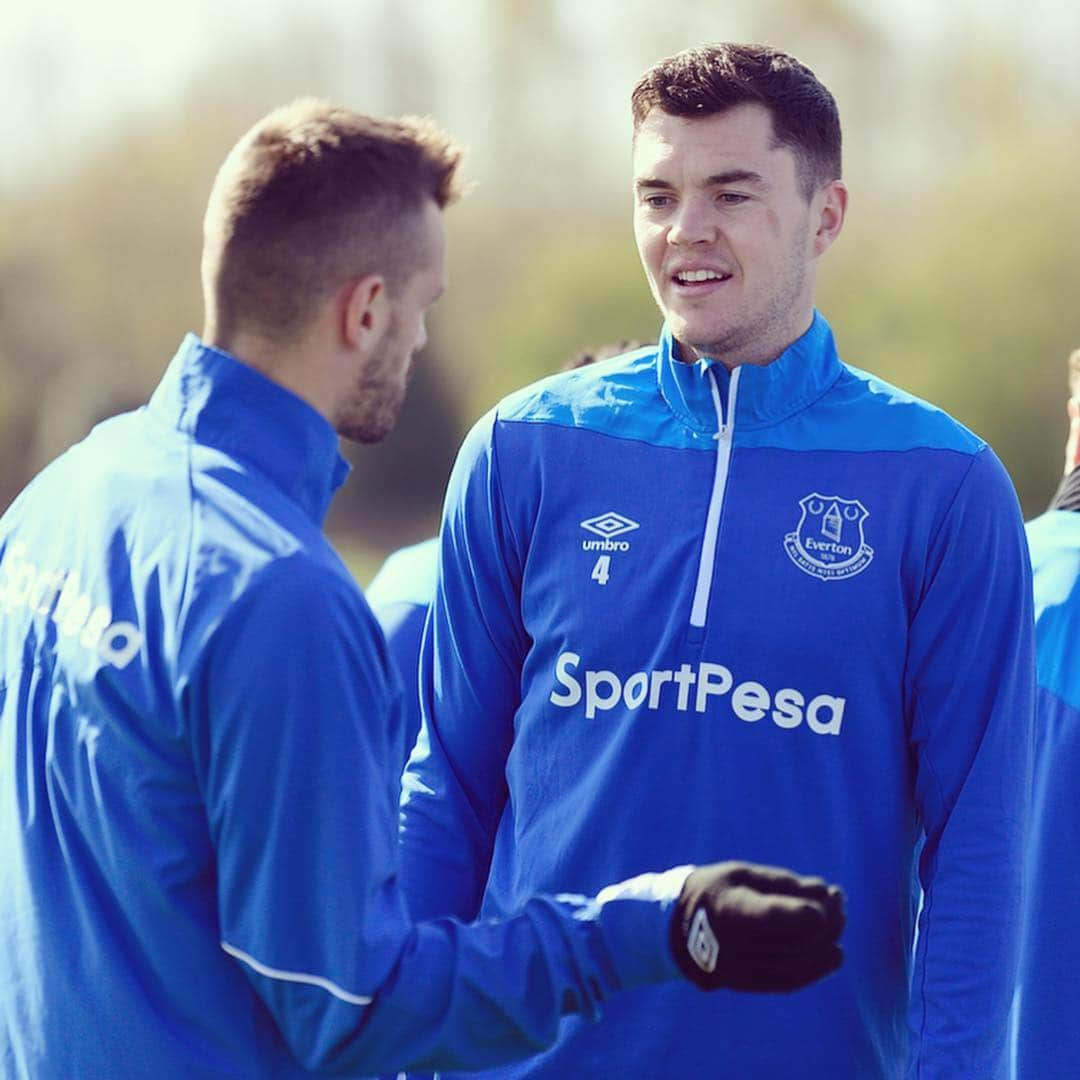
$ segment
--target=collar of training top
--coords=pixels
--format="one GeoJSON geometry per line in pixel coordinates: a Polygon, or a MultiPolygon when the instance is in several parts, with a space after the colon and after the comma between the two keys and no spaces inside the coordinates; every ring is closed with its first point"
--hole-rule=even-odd
{"type": "Polygon", "coordinates": [[[337,433],[325,418],[295,394],[224,351],[204,344],[195,334],[188,333],[149,402],[149,408],[199,443],[216,448],[243,463],[255,466],[320,526],[334,494],[351,469],[340,453],[337,433]]]}
{"type": "MultiPolygon", "coordinates": [[[[822,315],[817,310],[807,331],[768,365],[740,365],[734,421],[737,428],[743,430],[769,426],[795,414],[820,397],[836,380],[842,371],[831,329],[822,315]]],[[[731,373],[718,360],[705,357],[690,365],[678,360],[678,347],[666,323],[660,335],[657,364],[660,392],[673,412],[690,427],[703,432],[716,432],[717,421],[708,372],[714,369],[726,416],[731,373]]]]}
{"type": "Polygon", "coordinates": [[[1050,509],[1059,510],[1080,511],[1080,468],[1075,468],[1063,478],[1050,504],[1050,509]]]}

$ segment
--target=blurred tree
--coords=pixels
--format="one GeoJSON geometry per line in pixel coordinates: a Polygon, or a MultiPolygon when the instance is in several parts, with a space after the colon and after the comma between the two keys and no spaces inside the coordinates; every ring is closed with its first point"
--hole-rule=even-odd
{"type": "MultiPolygon", "coordinates": [[[[47,259],[30,250],[19,250],[9,243],[0,253],[0,499],[4,506],[19,491],[36,465],[35,446],[39,429],[46,416],[42,399],[42,389],[52,385],[62,367],[62,359],[70,350],[73,331],[62,296],[53,288],[47,259]]],[[[0,233],[10,239],[17,229],[14,217],[2,222],[0,233]]]]}
{"type": "MultiPolygon", "coordinates": [[[[199,276],[202,213],[216,169],[236,137],[261,114],[299,92],[280,93],[272,66],[257,52],[249,56],[247,92],[212,93],[199,82],[173,117],[152,116],[119,132],[65,181],[20,195],[4,207],[10,223],[0,255],[0,372],[7,387],[0,398],[2,460],[0,494],[4,506],[38,468],[88,431],[101,418],[145,402],[186,330],[201,329],[202,306],[199,276]]],[[[426,530],[438,505],[461,422],[447,381],[420,371],[412,391],[417,400],[404,416],[391,449],[350,451],[356,474],[336,500],[335,528],[361,525],[380,535],[379,545],[391,546],[393,533],[413,529],[418,517],[426,530]],[[363,514],[363,504],[377,493],[380,512],[377,524],[363,514]]]]}
{"type": "Polygon", "coordinates": [[[1025,101],[1026,73],[1014,59],[987,50],[981,63],[944,65],[929,95],[939,103],[940,115],[931,126],[934,169],[903,191],[868,192],[854,199],[846,234],[824,266],[822,304],[834,319],[845,358],[946,408],[992,444],[1013,476],[1026,517],[1041,511],[1056,484],[1064,432],[1064,357],[1080,340],[1080,261],[1075,257],[1080,236],[1080,144],[1060,136],[1080,123],[1080,103],[1065,96],[1032,109],[1025,101]],[[998,103],[988,116],[975,103],[998,103]]]}
{"type": "MultiPolygon", "coordinates": [[[[504,393],[548,373],[582,348],[621,338],[655,339],[659,320],[634,252],[630,225],[628,92],[641,69],[657,57],[710,38],[738,37],[771,41],[806,59],[835,91],[845,120],[846,170],[854,196],[845,235],[822,266],[821,306],[836,328],[844,357],[946,407],[994,444],[1013,473],[1029,515],[1042,507],[1059,469],[1064,355],[1079,342],[1080,146],[1066,134],[1080,129],[1080,78],[1055,82],[1044,59],[1059,22],[1039,24],[980,21],[974,33],[975,3],[924,9],[921,16],[846,0],[765,0],[719,12],[690,0],[671,0],[661,11],[645,0],[597,0],[596,9],[567,0],[477,0],[456,10],[452,49],[436,36],[449,25],[435,4],[371,0],[337,17],[294,9],[278,34],[247,39],[223,62],[215,56],[171,109],[121,109],[125,126],[74,169],[55,173],[0,204],[0,500],[6,501],[34,470],[105,414],[146,398],[183,332],[201,326],[198,266],[201,213],[215,170],[237,135],[268,109],[299,94],[319,94],[377,112],[428,111],[443,121],[463,100],[469,107],[450,128],[471,147],[466,167],[484,183],[450,215],[450,292],[431,318],[432,346],[421,360],[399,428],[384,447],[350,450],[357,472],[335,505],[332,526],[389,547],[431,530],[449,462],[464,428],[504,393]],[[922,18],[941,22],[935,33],[913,33],[922,18]]],[[[47,132],[60,141],[59,93],[48,97],[47,132]]]]}
{"type": "Polygon", "coordinates": [[[473,327],[484,348],[477,351],[474,366],[479,378],[469,381],[467,407],[471,415],[479,415],[505,393],[560,369],[567,360],[583,350],[626,339],[655,341],[662,320],[653,302],[633,248],[627,223],[607,215],[595,215],[587,232],[570,222],[536,231],[528,239],[528,257],[521,259],[497,306],[491,307],[473,327]]]}

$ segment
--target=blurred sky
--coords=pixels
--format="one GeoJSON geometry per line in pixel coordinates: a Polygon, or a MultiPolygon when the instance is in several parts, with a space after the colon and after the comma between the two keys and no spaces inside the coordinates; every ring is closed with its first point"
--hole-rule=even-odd
{"type": "MultiPolygon", "coordinates": [[[[418,34],[443,57],[462,56],[460,80],[438,118],[465,142],[485,142],[469,129],[476,111],[469,108],[469,92],[483,93],[487,62],[475,63],[487,47],[487,19],[493,6],[520,12],[542,5],[555,13],[590,72],[593,108],[576,119],[624,141],[626,94],[634,78],[650,61],[686,45],[710,39],[745,39],[748,32],[769,28],[768,40],[783,47],[783,21],[772,27],[761,15],[770,8],[763,0],[732,0],[722,6],[682,0],[534,0],[453,0],[182,0],[163,4],[152,0],[7,0],[0,18],[0,87],[4,153],[0,159],[0,190],[13,191],[65,170],[110,131],[176,100],[199,78],[229,80],[232,57],[261,52],[279,57],[282,66],[306,62],[318,69],[318,58],[291,55],[286,45],[291,28],[316,27],[302,42],[309,54],[319,52],[319,33],[325,36],[328,61],[345,68],[339,44],[356,42],[355,68],[372,60],[364,48],[366,31],[378,18],[384,41],[387,12],[400,14],[402,41],[394,43],[397,58],[408,57],[410,41],[418,34]],[[644,21],[655,30],[655,49],[647,36],[628,50],[608,48],[626,26],[644,21]]],[[[889,30],[897,48],[908,51],[915,80],[922,64],[947,64],[986,37],[1017,49],[1031,66],[1033,80],[1048,86],[1080,86],[1080,2],[1070,0],[910,0],[814,0],[815,18],[827,22],[830,11],[848,11],[868,26],[889,30]]],[[[334,91],[334,73],[326,70],[320,94],[334,91]]],[[[395,109],[395,101],[372,103],[371,110],[395,109]]],[[[410,74],[406,61],[398,78],[407,84],[410,74]]]]}

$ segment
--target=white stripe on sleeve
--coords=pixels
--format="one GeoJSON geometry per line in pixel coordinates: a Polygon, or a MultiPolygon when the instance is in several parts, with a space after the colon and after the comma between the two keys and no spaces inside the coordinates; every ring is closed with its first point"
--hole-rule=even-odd
{"type": "Polygon", "coordinates": [[[347,1003],[359,1006],[363,1006],[371,1003],[372,997],[353,994],[346,991],[325,977],[309,974],[279,970],[260,963],[248,954],[222,940],[220,944],[224,952],[245,964],[261,975],[274,979],[311,985],[324,989],[335,997],[347,1003]]]}

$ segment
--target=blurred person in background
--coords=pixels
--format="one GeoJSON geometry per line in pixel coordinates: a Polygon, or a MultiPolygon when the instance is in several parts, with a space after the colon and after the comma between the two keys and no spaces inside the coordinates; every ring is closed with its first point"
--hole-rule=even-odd
{"type": "MultiPolygon", "coordinates": [[[[438,538],[432,537],[393,552],[388,556],[365,591],[365,597],[384,633],[390,657],[404,690],[403,707],[404,750],[403,765],[414,744],[421,722],[418,688],[418,672],[421,637],[426,617],[435,592],[438,551],[438,538]]],[[[642,343],[623,340],[575,356],[562,367],[563,371],[575,370],[641,347],[642,343]]]]}
{"type": "Polygon", "coordinates": [[[423,727],[403,779],[402,877],[414,915],[500,916],[534,890],[592,891],[604,878],[665,862],[674,836],[681,859],[722,851],[790,866],[825,867],[851,894],[844,971],[792,998],[697,999],[680,986],[645,988],[614,1003],[598,1027],[567,1019],[555,1049],[487,1076],[997,1077],[1007,1068],[1006,1029],[1015,976],[1034,691],[1030,580],[1020,512],[1010,480],[990,447],[941,411],[840,361],[831,329],[813,304],[818,262],[840,234],[847,206],[836,101],[806,66],[772,47],[725,44],[688,50],[653,66],[632,91],[634,224],[639,256],[665,322],[657,349],[545,381],[507,397],[466,437],[447,488],[436,595],[423,645],[423,727]]]}
{"type": "Polygon", "coordinates": [[[1026,880],[1028,889],[1016,1007],[1017,1076],[1022,1080],[1065,1080],[1076,1076],[1080,1063],[1080,1029],[1075,1021],[1080,1010],[1080,936],[1076,929],[1080,888],[1080,794],[1076,783],[1080,762],[1080,468],[1080,348],[1069,357],[1068,433],[1064,477],[1047,511],[1026,525],[1033,567],[1037,661],[1037,716],[1032,807],[1032,834],[1028,849],[1026,880]]]}
{"type": "Polygon", "coordinates": [[[117,1077],[191,1078],[366,1074],[407,1065],[473,1067],[522,1057],[552,1042],[562,1013],[595,1016],[613,991],[686,976],[702,987],[795,988],[839,965],[842,895],[821,881],[739,863],[644,876],[599,897],[532,898],[505,924],[411,923],[396,879],[401,714],[383,638],[354,581],[321,532],[329,501],[347,473],[338,438],[375,443],[395,424],[413,358],[425,341],[425,314],[445,287],[443,210],[455,195],[459,150],[429,122],[381,120],[307,99],[265,116],[231,151],[213,185],[203,231],[204,333],[186,337],[147,406],[105,422],[35,478],[0,520],[0,1075],[17,1080],[117,1077]]]}

